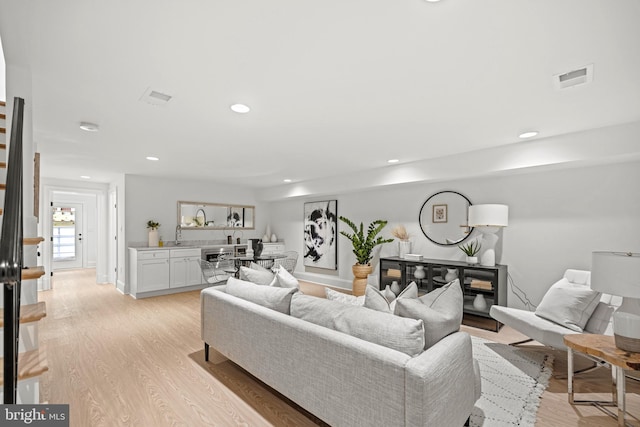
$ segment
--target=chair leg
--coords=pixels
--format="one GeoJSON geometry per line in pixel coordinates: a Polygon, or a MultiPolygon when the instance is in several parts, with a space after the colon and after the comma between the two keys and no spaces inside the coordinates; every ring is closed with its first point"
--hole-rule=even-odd
{"type": "Polygon", "coordinates": [[[209,344],[205,342],[204,345],[205,357],[205,361],[209,362],[209,344]]]}
{"type": "Polygon", "coordinates": [[[533,341],[535,341],[531,338],[527,339],[515,342],[509,343],[510,346],[515,346],[519,345],[533,341]]]}

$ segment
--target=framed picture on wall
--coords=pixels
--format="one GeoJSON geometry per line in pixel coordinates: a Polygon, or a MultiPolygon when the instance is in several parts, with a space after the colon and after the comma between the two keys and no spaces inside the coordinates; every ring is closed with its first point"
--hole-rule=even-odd
{"type": "Polygon", "coordinates": [[[303,258],[305,266],[337,270],[337,200],[328,200],[330,201],[309,202],[304,204],[304,254],[303,258]]]}
{"type": "Polygon", "coordinates": [[[433,223],[447,223],[448,219],[447,218],[447,204],[440,204],[436,205],[433,205],[432,220],[433,223]]]}

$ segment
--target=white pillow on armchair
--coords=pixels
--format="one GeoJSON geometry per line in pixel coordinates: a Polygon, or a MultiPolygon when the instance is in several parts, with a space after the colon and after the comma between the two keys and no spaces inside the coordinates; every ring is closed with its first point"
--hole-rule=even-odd
{"type": "Polygon", "coordinates": [[[601,293],[593,290],[588,286],[571,283],[565,277],[551,286],[536,309],[535,314],[540,317],[553,322],[577,332],[582,332],[600,300],[601,293]]]}

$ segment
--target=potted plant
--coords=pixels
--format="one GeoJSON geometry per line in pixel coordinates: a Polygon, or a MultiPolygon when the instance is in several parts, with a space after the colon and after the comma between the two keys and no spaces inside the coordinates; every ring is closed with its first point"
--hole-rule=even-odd
{"type": "Polygon", "coordinates": [[[159,236],[158,229],[160,225],[159,223],[153,220],[149,220],[147,223],[147,229],[149,229],[148,240],[148,246],[151,247],[155,247],[159,246],[159,236]]]}
{"type": "Polygon", "coordinates": [[[399,258],[405,258],[406,253],[411,253],[411,243],[409,240],[410,235],[406,230],[405,225],[398,225],[391,230],[391,234],[399,240],[398,244],[399,246],[399,258]]]}
{"type": "Polygon", "coordinates": [[[477,264],[478,260],[477,255],[481,248],[481,244],[476,240],[475,240],[465,245],[461,245],[457,246],[466,254],[466,262],[470,264],[477,264]]]}
{"type": "Polygon", "coordinates": [[[339,232],[351,241],[353,248],[353,253],[356,255],[357,263],[351,267],[354,275],[352,294],[358,296],[363,295],[367,282],[367,276],[373,271],[370,262],[373,256],[372,252],[375,246],[394,241],[391,239],[386,239],[378,235],[386,225],[388,221],[380,220],[376,220],[370,223],[367,230],[367,234],[364,233],[364,229],[362,221],[358,228],[354,222],[343,216],[338,217],[353,230],[353,234],[342,231],[339,232]]]}

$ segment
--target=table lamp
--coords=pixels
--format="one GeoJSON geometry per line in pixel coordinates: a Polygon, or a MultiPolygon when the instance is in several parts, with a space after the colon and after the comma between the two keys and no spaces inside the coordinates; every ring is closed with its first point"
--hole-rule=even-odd
{"type": "Polygon", "coordinates": [[[624,351],[640,352],[640,253],[622,252],[592,252],[591,288],[600,292],[623,297],[622,304],[613,315],[613,327],[616,346],[624,351]]]}
{"type": "Polygon", "coordinates": [[[480,257],[480,264],[484,266],[495,266],[495,247],[498,240],[497,232],[500,228],[508,226],[508,206],[499,204],[485,204],[481,205],[470,205],[468,212],[468,223],[469,227],[477,228],[482,234],[481,248],[483,252],[480,257]]]}

